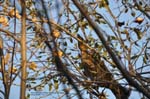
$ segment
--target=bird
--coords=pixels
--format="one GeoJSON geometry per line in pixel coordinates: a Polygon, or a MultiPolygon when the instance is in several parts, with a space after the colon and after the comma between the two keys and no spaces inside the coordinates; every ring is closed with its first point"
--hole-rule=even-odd
{"type": "Polygon", "coordinates": [[[87,47],[84,42],[84,39],[80,37],[77,37],[81,40],[79,41],[78,42],[78,46],[80,50],[81,56],[81,65],[83,68],[83,74],[93,82],[92,84],[92,86],[94,82],[94,86],[92,88],[95,90],[97,90],[98,94],[99,95],[101,96],[98,89],[100,87],[104,87],[110,89],[114,94],[117,98],[118,99],[127,99],[128,96],[129,98],[130,92],[131,91],[126,88],[122,86],[114,79],[113,75],[106,65],[104,61],[100,55],[87,47]]]}
{"type": "Polygon", "coordinates": [[[81,54],[81,62],[85,76],[86,76],[92,80],[92,81],[95,80],[93,81],[107,80],[105,79],[109,80],[112,79],[112,74],[111,76],[110,72],[106,66],[103,60],[101,60],[101,56],[97,53],[95,52],[91,49],[89,49],[83,42],[85,42],[84,41],[82,37],[78,35],[78,38],[81,40],[78,42],[78,46],[80,50],[81,54]],[[83,41],[82,43],[81,41],[82,41],[83,41]]]}

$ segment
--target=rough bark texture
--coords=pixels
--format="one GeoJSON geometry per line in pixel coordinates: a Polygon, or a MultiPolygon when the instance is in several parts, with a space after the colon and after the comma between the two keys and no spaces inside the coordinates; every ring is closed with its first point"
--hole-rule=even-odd
{"type": "Polygon", "coordinates": [[[27,68],[26,65],[26,12],[25,1],[22,0],[21,2],[22,10],[22,22],[21,20],[22,24],[21,31],[22,32],[21,41],[21,58],[22,56],[21,64],[22,68],[21,66],[21,84],[20,91],[21,91],[20,95],[20,99],[25,99],[26,93],[26,75],[27,77],[26,68],[27,68]]]}

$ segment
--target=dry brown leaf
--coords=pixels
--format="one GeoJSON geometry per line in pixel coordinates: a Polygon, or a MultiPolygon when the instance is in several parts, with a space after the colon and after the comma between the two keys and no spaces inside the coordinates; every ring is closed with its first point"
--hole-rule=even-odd
{"type": "Polygon", "coordinates": [[[58,30],[54,30],[52,33],[53,37],[58,38],[60,37],[60,32],[58,30]]]}
{"type": "Polygon", "coordinates": [[[138,17],[137,17],[134,22],[141,24],[144,20],[144,18],[138,17]]]}
{"type": "Polygon", "coordinates": [[[63,52],[59,50],[59,51],[54,53],[55,56],[57,56],[57,53],[59,57],[62,57],[63,56],[63,52]]]}
{"type": "Polygon", "coordinates": [[[89,48],[85,45],[81,43],[79,45],[80,50],[85,51],[89,48]]]}
{"type": "Polygon", "coordinates": [[[36,17],[32,17],[32,19],[31,19],[33,23],[37,22],[38,21],[36,17]]]}
{"type": "Polygon", "coordinates": [[[8,64],[10,57],[10,53],[7,53],[4,58],[5,65],[6,64],[8,64]]]}
{"type": "Polygon", "coordinates": [[[8,14],[10,17],[14,17],[16,13],[16,17],[16,18],[20,19],[21,17],[19,14],[18,10],[17,9],[15,13],[15,11],[13,7],[9,12],[8,14]]]}
{"type": "MultiPolygon", "coordinates": [[[[15,74],[17,72],[17,68],[15,67],[13,67],[12,70],[12,74],[15,74]]],[[[9,73],[11,73],[11,66],[9,66],[9,73]]]]}
{"type": "Polygon", "coordinates": [[[8,19],[4,16],[0,16],[0,23],[5,27],[9,25],[8,19]]]}
{"type": "Polygon", "coordinates": [[[35,62],[31,62],[29,66],[29,70],[30,69],[34,71],[36,71],[37,67],[37,64],[35,62]]]}

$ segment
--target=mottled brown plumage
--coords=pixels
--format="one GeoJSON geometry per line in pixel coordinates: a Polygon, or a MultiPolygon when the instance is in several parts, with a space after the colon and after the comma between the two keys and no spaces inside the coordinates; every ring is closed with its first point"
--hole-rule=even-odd
{"type": "Polygon", "coordinates": [[[117,99],[127,99],[130,93],[131,92],[127,89],[121,86],[114,78],[112,74],[106,66],[104,62],[101,58],[99,54],[97,53],[95,53],[86,46],[81,42],[78,42],[78,44],[81,54],[81,62],[83,69],[83,71],[84,75],[92,81],[95,82],[93,81],[97,82],[96,85],[97,85],[96,89],[97,91],[98,87],[103,87],[108,88],[113,92],[117,99]]]}
{"type": "Polygon", "coordinates": [[[112,79],[112,76],[102,60],[101,59],[99,54],[94,53],[83,44],[84,43],[79,42],[79,48],[81,52],[81,57],[82,65],[84,70],[84,74],[92,80],[96,80],[96,81],[105,79],[105,80],[107,79],[108,80],[112,79]]]}

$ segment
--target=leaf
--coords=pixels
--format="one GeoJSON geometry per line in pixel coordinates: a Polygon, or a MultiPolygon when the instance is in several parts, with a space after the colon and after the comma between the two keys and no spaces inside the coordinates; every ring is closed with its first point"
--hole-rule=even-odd
{"type": "Polygon", "coordinates": [[[35,86],[35,91],[42,91],[43,90],[43,86],[37,86],[36,88],[35,86]]]}
{"type": "Polygon", "coordinates": [[[34,17],[33,16],[31,20],[33,23],[38,22],[38,20],[35,16],[34,17]]]}
{"type": "Polygon", "coordinates": [[[128,12],[128,8],[126,8],[125,11],[126,14],[128,12]]]}
{"type": "Polygon", "coordinates": [[[57,53],[55,50],[54,55],[57,56],[62,57],[63,55],[63,53],[60,49],[57,53]]]}
{"type": "Polygon", "coordinates": [[[61,81],[64,85],[66,83],[67,79],[64,77],[62,77],[61,81]]]}
{"type": "Polygon", "coordinates": [[[136,14],[134,11],[133,12],[132,10],[131,14],[134,18],[136,14]]]}
{"type": "Polygon", "coordinates": [[[53,37],[58,38],[59,38],[61,34],[60,33],[59,31],[55,29],[55,31],[54,29],[52,33],[53,37]]]}
{"type": "Polygon", "coordinates": [[[11,17],[15,17],[16,15],[16,18],[21,19],[21,16],[20,16],[18,11],[17,8],[15,12],[15,8],[12,8],[8,13],[9,16],[11,17]]]}
{"type": "Polygon", "coordinates": [[[30,94],[28,93],[25,99],[30,99],[30,94]]]}
{"type": "Polygon", "coordinates": [[[52,83],[50,83],[49,86],[49,91],[53,90],[52,89],[52,83]]]}
{"type": "Polygon", "coordinates": [[[109,4],[108,0],[101,0],[99,4],[99,8],[104,7],[108,5],[109,5],[109,4]]]}
{"type": "Polygon", "coordinates": [[[119,22],[117,23],[119,27],[120,25],[120,27],[124,25],[126,23],[124,22],[119,22]]]}
{"type": "Polygon", "coordinates": [[[17,71],[17,68],[15,67],[13,67],[12,72],[14,75],[17,71]]]}
{"type": "Polygon", "coordinates": [[[37,64],[35,62],[31,62],[29,66],[29,70],[30,69],[34,71],[36,71],[37,67],[37,64]]]}
{"type": "Polygon", "coordinates": [[[57,91],[58,90],[59,84],[58,85],[58,80],[54,80],[54,87],[57,91]]]}
{"type": "Polygon", "coordinates": [[[104,57],[107,57],[108,55],[107,51],[104,51],[103,53],[104,57]]]}
{"type": "Polygon", "coordinates": [[[145,51],[144,56],[146,59],[147,60],[148,60],[148,56],[146,52],[145,51]]]}
{"type": "Polygon", "coordinates": [[[42,58],[42,56],[38,56],[37,58],[42,58]]]}
{"type": "Polygon", "coordinates": [[[36,81],[33,81],[29,83],[36,84],[36,81]]]}
{"type": "Polygon", "coordinates": [[[131,57],[131,59],[135,59],[139,57],[139,55],[135,55],[131,57]]]}
{"type": "Polygon", "coordinates": [[[28,26],[27,29],[28,30],[32,29],[32,26],[28,26]]]}
{"type": "Polygon", "coordinates": [[[66,46],[67,46],[67,42],[64,42],[63,45],[66,46]]]}
{"type": "Polygon", "coordinates": [[[73,40],[70,36],[70,42],[73,43],[73,40]]]}
{"type": "Polygon", "coordinates": [[[6,64],[8,64],[10,57],[10,53],[7,53],[4,58],[5,65],[6,64]]]}
{"type": "Polygon", "coordinates": [[[0,23],[4,26],[8,26],[9,24],[8,19],[4,16],[0,16],[0,23]]]}
{"type": "Polygon", "coordinates": [[[146,57],[143,57],[143,61],[146,65],[147,64],[146,57]]]}
{"type": "Polygon", "coordinates": [[[59,50],[58,52],[58,56],[61,57],[63,56],[63,52],[59,50]]]}
{"type": "Polygon", "coordinates": [[[136,34],[139,40],[140,39],[142,38],[142,32],[139,30],[141,29],[135,28],[133,29],[136,34]]]}
{"type": "Polygon", "coordinates": [[[115,36],[111,36],[111,40],[117,40],[115,36]]]}
{"type": "Polygon", "coordinates": [[[144,18],[138,17],[137,17],[134,22],[140,24],[144,21],[144,18]]]}

